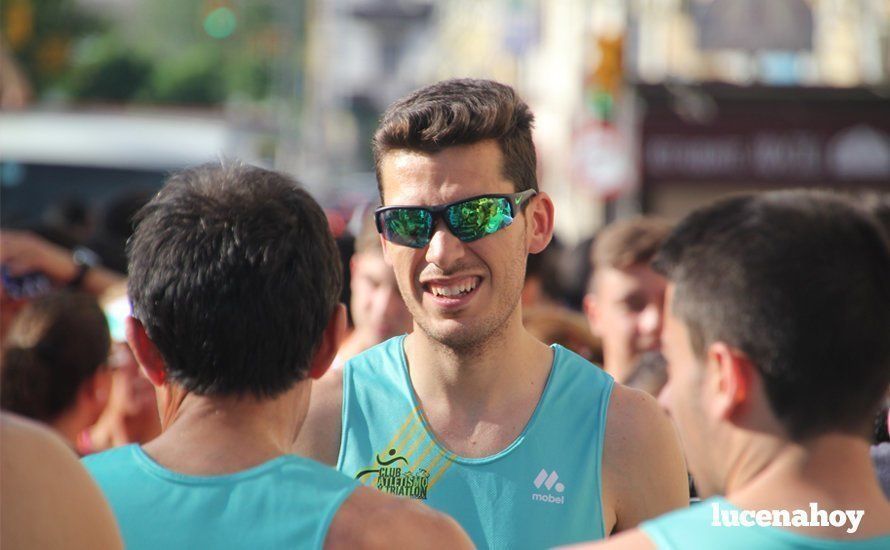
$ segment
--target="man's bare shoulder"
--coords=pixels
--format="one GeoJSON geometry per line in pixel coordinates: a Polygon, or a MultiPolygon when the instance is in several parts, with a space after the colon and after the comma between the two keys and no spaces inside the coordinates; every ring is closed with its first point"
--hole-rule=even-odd
{"type": "Polygon", "coordinates": [[[63,548],[124,548],[114,516],[100,489],[86,470],[78,461],[72,449],[68,448],[56,434],[40,424],[4,413],[0,418],[0,471],[0,507],[2,514],[3,527],[0,533],[0,548],[58,547],[63,548]]]}
{"type": "Polygon", "coordinates": [[[450,517],[434,510],[416,500],[390,495],[365,487],[359,487],[342,505],[333,520],[325,541],[325,549],[346,548],[350,549],[405,548],[434,548],[451,549],[473,548],[471,541],[458,524],[450,517]]]}
{"type": "Polygon", "coordinates": [[[607,421],[606,442],[612,446],[612,450],[618,452],[631,451],[634,447],[655,436],[661,436],[668,432],[675,438],[673,427],[668,416],[653,397],[646,392],[615,383],[613,388],[607,415],[607,421]]]}
{"type": "Polygon", "coordinates": [[[688,484],[685,462],[674,426],[653,397],[644,392],[615,384],[608,411],[603,458],[603,482],[607,509],[614,511],[615,531],[621,531],[634,527],[641,521],[657,516],[674,509],[688,505],[688,484]]]}
{"type": "Polygon", "coordinates": [[[328,372],[318,380],[313,382],[309,410],[305,421],[294,443],[293,450],[296,454],[307,457],[332,466],[336,465],[339,453],[342,418],[343,386],[343,369],[336,369],[328,372]]]}

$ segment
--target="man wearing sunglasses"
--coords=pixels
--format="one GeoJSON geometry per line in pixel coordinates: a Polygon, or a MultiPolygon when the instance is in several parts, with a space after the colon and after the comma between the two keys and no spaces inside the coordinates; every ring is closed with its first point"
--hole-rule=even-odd
{"type": "Polygon", "coordinates": [[[686,470],[673,429],[651,396],[616,385],[607,374],[563,347],[542,345],[523,328],[520,298],[528,254],[542,252],[553,234],[554,207],[546,193],[537,191],[535,151],[531,136],[532,114],[511,88],[491,81],[451,79],[417,91],[389,106],[373,141],[382,206],[374,214],[387,262],[393,266],[400,291],[413,318],[413,332],[380,344],[347,362],[343,370],[324,377],[314,391],[312,409],[295,448],[336,467],[365,485],[420,500],[455,517],[481,548],[542,548],[597,537],[633,527],[641,521],[687,504],[686,470]]]}

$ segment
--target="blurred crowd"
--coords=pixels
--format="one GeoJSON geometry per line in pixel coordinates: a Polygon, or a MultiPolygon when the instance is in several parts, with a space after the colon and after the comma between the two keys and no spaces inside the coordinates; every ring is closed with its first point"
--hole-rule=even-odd
{"type": "MultiPolygon", "coordinates": [[[[97,216],[83,205],[60,202],[46,213],[44,227],[0,231],[0,262],[2,266],[2,358],[0,362],[0,404],[4,410],[47,425],[81,456],[133,443],[144,444],[156,439],[169,419],[159,416],[155,387],[142,370],[126,340],[134,325],[127,323],[127,242],[135,227],[136,214],[151,197],[129,195],[110,205],[97,223],[97,216]]],[[[560,344],[601,368],[617,382],[662,399],[668,376],[661,343],[668,280],[651,263],[675,227],[669,220],[643,216],[612,222],[576,247],[566,247],[556,239],[542,252],[528,257],[521,297],[522,322],[527,330],[544,344],[560,344]]],[[[346,279],[341,298],[348,310],[348,333],[333,355],[332,369],[342,369],[345,362],[377,344],[412,330],[412,318],[400,293],[393,270],[385,255],[371,209],[365,206],[355,213],[355,234],[343,231],[337,242],[346,279]]],[[[875,419],[872,455],[885,492],[890,498],[890,436],[887,424],[887,401],[875,419]]],[[[852,197],[875,216],[890,235],[890,195],[873,193],[852,197]]],[[[4,438],[13,438],[18,425],[4,420],[4,438]]]]}
{"type": "MultiPolygon", "coordinates": [[[[133,230],[133,216],[151,197],[142,192],[122,195],[98,214],[85,206],[64,201],[49,208],[42,225],[25,229],[3,229],[0,235],[0,257],[2,261],[2,408],[53,425],[82,455],[133,442],[147,442],[160,433],[152,387],[141,373],[125,340],[123,324],[130,307],[126,304],[126,242],[133,230]],[[90,221],[98,217],[104,220],[100,225],[90,221]]],[[[660,341],[666,280],[648,265],[673,226],[667,219],[641,216],[613,222],[570,249],[555,238],[544,252],[529,256],[521,299],[525,327],[544,343],[562,345],[601,367],[621,383],[658,396],[667,379],[660,341]]],[[[411,331],[411,318],[402,300],[391,268],[386,264],[369,205],[355,210],[355,220],[336,238],[347,280],[341,296],[349,314],[349,332],[332,365],[337,368],[350,358],[387,339],[411,331]]],[[[890,229],[890,193],[866,192],[854,197],[890,229]]],[[[887,442],[887,406],[876,419],[875,443],[887,442]]]]}

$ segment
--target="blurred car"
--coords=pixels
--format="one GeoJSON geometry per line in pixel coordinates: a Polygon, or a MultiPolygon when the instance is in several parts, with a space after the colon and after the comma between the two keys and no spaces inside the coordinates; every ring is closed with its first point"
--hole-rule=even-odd
{"type": "Polygon", "coordinates": [[[73,112],[47,111],[0,112],[0,222],[4,227],[32,225],[39,222],[47,208],[64,200],[93,206],[125,191],[157,190],[169,172],[183,167],[228,157],[264,164],[257,154],[263,134],[237,128],[218,113],[171,111],[95,111],[73,112]]]}

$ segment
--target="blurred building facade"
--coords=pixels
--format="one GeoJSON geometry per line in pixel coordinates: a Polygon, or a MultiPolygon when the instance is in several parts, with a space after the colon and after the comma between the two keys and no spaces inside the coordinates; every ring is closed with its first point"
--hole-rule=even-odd
{"type": "MultiPolygon", "coordinates": [[[[110,110],[111,114],[214,119],[230,136],[215,154],[243,156],[294,174],[326,205],[346,215],[355,207],[377,199],[369,141],[382,112],[391,101],[423,85],[449,77],[492,78],[514,86],[535,111],[540,184],[557,202],[557,233],[567,245],[586,238],[606,221],[639,212],[656,212],[676,218],[698,204],[730,192],[792,186],[887,189],[890,174],[890,0],[300,0],[158,0],[151,2],[96,0],[12,0],[2,6],[0,54],[19,63],[3,63],[0,80],[3,108],[45,111],[110,110]],[[54,35],[49,21],[71,22],[54,35]],[[80,68],[62,79],[66,63],[80,68]]],[[[0,192],[19,180],[10,147],[0,143],[0,192]]]]}
{"type": "Polygon", "coordinates": [[[890,191],[890,2],[881,0],[692,0],[635,2],[626,19],[625,38],[628,45],[624,66],[628,101],[623,104],[634,120],[635,163],[638,168],[636,190],[622,199],[639,209],[678,218],[691,208],[730,193],[786,187],[823,187],[844,190],[871,188],[890,191]]]}
{"type": "Polygon", "coordinates": [[[312,3],[309,22],[306,112],[300,140],[286,162],[295,172],[307,174],[329,193],[373,197],[374,184],[368,141],[385,105],[408,91],[440,79],[461,76],[492,78],[515,86],[535,111],[541,187],[553,195],[558,208],[557,231],[568,243],[582,239],[607,220],[645,210],[676,217],[699,203],[730,192],[791,186],[872,187],[890,189],[890,36],[890,0],[525,0],[431,2],[427,0],[333,0],[312,3]]]}

